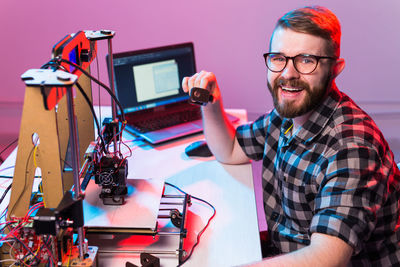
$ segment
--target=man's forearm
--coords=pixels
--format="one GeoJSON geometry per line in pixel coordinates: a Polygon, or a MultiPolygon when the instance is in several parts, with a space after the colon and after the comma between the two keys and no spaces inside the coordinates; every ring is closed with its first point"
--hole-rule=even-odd
{"type": "Polygon", "coordinates": [[[236,164],[248,162],[249,160],[241,148],[235,136],[235,129],[228,119],[223,108],[220,91],[215,76],[212,72],[202,71],[190,77],[184,77],[182,81],[182,89],[189,94],[191,89],[196,87],[205,89],[209,91],[213,97],[213,103],[210,103],[202,107],[204,132],[209,148],[210,146],[211,151],[220,162],[231,164],[236,164]]]}
{"type": "Polygon", "coordinates": [[[217,101],[202,108],[203,118],[204,134],[206,138],[208,145],[218,161],[225,163],[232,164],[237,164],[241,163],[248,162],[248,160],[239,146],[236,139],[235,134],[235,128],[229,120],[223,108],[221,101],[217,101]],[[240,149],[240,151],[236,150],[240,149]]]}
{"type": "Polygon", "coordinates": [[[327,267],[342,266],[347,266],[353,251],[353,248],[337,237],[331,236],[325,234],[313,233],[311,239],[311,244],[308,246],[293,252],[270,258],[265,259],[261,262],[248,265],[254,267],[262,267],[266,266],[271,267],[284,267],[288,266],[301,267],[323,266],[327,267]]]}

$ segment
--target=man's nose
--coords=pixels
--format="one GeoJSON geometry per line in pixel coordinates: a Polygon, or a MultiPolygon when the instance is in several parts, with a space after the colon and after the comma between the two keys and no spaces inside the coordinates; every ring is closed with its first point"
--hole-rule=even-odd
{"type": "Polygon", "coordinates": [[[285,68],[282,72],[282,74],[281,76],[286,79],[288,79],[299,78],[300,74],[296,69],[294,66],[294,61],[291,59],[289,59],[285,68]]]}

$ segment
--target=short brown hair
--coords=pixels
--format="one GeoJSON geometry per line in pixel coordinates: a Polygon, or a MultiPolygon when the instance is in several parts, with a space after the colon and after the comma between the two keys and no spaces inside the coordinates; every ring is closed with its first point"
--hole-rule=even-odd
{"type": "Polygon", "coordinates": [[[328,55],[340,56],[340,48],[341,28],[340,23],[335,14],[325,7],[317,6],[308,6],[293,10],[287,13],[280,18],[277,23],[275,29],[279,28],[290,29],[294,31],[309,34],[323,38],[327,40],[329,44],[327,50],[328,55]]]}

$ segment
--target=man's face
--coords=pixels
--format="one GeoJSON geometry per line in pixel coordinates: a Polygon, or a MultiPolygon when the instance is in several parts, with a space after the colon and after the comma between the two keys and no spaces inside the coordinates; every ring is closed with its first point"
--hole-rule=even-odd
{"type": "MultiPolygon", "coordinates": [[[[272,95],[275,107],[281,116],[291,118],[303,115],[313,109],[322,102],[326,93],[332,82],[332,77],[331,70],[332,60],[326,59],[321,59],[318,64],[317,68],[310,74],[301,74],[293,67],[293,61],[289,59],[287,64],[284,70],[278,73],[268,70],[268,87],[272,95]]],[[[326,54],[327,40],[320,37],[294,31],[289,29],[278,28],[274,31],[271,43],[270,52],[279,53],[291,57],[301,54],[307,54],[321,56],[332,56],[326,54]]]]}

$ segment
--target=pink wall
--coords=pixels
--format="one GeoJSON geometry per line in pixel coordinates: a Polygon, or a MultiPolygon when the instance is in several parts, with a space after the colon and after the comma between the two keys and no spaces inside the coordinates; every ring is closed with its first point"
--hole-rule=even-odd
{"type": "MultiPolygon", "coordinates": [[[[34,1],[2,0],[0,4],[1,46],[0,52],[2,63],[0,67],[0,136],[7,133],[7,144],[16,137],[19,129],[19,121],[24,93],[24,85],[20,79],[20,75],[30,68],[38,68],[50,59],[52,46],[67,34],[83,30],[113,29],[117,32],[112,44],[115,52],[152,47],[182,42],[194,41],[198,70],[206,69],[216,73],[224,98],[225,107],[245,108],[251,113],[261,113],[272,107],[271,99],[265,85],[266,76],[262,55],[268,48],[268,41],[274,25],[278,17],[288,10],[307,4],[323,4],[336,13],[342,24],[342,55],[347,61],[346,69],[337,80],[339,87],[372,112],[378,114],[376,118],[396,153],[400,155],[400,140],[398,139],[400,106],[400,87],[397,81],[400,69],[400,0],[340,0],[310,1],[286,0],[202,0],[198,1],[186,0],[71,0],[67,1],[47,0],[34,1]]],[[[108,84],[105,65],[106,41],[99,42],[100,78],[108,84]]],[[[256,191],[259,213],[262,214],[260,180],[255,179],[257,187],[256,191]]],[[[109,104],[110,100],[106,93],[102,91],[102,104],[109,104]]],[[[260,230],[266,229],[264,217],[260,216],[260,230]]],[[[255,165],[255,176],[259,175],[260,163],[255,165]]],[[[94,64],[92,68],[94,74],[96,69],[94,64]]]]}
{"type": "MultiPolygon", "coordinates": [[[[399,71],[400,57],[400,0],[352,0],[301,1],[295,0],[276,1],[258,0],[204,0],[200,1],[182,0],[169,0],[137,1],[131,0],[109,1],[102,0],[58,1],[51,0],[31,1],[2,1],[0,3],[0,24],[2,28],[1,55],[2,63],[0,67],[1,83],[0,89],[1,95],[0,102],[23,102],[24,86],[19,77],[22,73],[31,68],[38,68],[49,59],[52,46],[66,34],[87,29],[111,29],[117,31],[112,45],[115,52],[190,41],[195,43],[198,70],[205,69],[215,72],[223,92],[226,107],[246,108],[251,112],[262,112],[272,107],[270,97],[265,85],[265,69],[261,54],[267,50],[268,40],[276,20],[283,13],[300,5],[321,3],[334,11],[341,21],[343,29],[342,48],[342,56],[347,59],[347,67],[338,80],[339,87],[357,100],[363,102],[375,101],[386,102],[396,102],[400,95],[400,89],[396,79],[399,71]]],[[[105,41],[100,43],[100,59],[101,79],[108,83],[104,63],[106,50],[105,41]]],[[[102,103],[109,104],[108,96],[103,92],[102,103]]]]}

